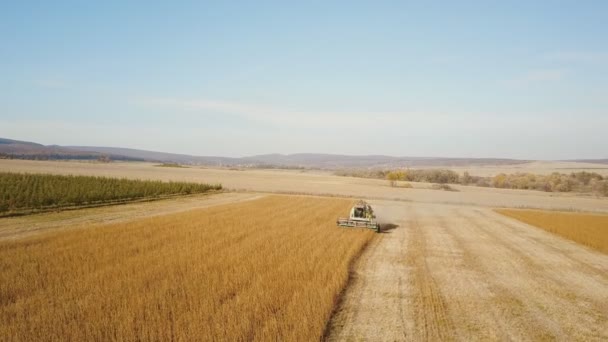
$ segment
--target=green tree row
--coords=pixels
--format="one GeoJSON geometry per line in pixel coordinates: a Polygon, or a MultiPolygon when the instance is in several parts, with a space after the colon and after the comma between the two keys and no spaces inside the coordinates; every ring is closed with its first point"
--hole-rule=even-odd
{"type": "Polygon", "coordinates": [[[202,193],[214,190],[221,190],[222,186],[218,184],[212,184],[134,180],[114,178],[85,176],[69,176],[42,174],[8,173],[0,171],[0,214],[5,214],[9,212],[35,209],[100,204],[106,202],[135,200],[173,195],[202,193]]]}

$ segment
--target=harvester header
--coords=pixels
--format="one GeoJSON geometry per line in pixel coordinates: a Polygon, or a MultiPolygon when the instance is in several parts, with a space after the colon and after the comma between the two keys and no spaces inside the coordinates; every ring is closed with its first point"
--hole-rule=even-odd
{"type": "Polygon", "coordinates": [[[347,218],[341,217],[337,219],[337,225],[342,227],[365,228],[371,229],[377,231],[375,232],[380,232],[380,224],[376,221],[376,217],[372,208],[367,202],[361,200],[356,203],[352,208],[350,212],[350,216],[347,218]]]}

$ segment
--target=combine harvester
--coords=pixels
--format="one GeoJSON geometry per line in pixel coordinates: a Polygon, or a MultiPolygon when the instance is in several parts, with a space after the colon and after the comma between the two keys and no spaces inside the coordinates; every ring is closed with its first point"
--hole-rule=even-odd
{"type": "Polygon", "coordinates": [[[366,228],[371,229],[379,233],[380,231],[380,224],[375,220],[376,216],[375,216],[372,208],[369,204],[364,201],[358,201],[353,207],[350,212],[350,216],[346,218],[341,217],[337,219],[337,225],[343,227],[366,228]]]}

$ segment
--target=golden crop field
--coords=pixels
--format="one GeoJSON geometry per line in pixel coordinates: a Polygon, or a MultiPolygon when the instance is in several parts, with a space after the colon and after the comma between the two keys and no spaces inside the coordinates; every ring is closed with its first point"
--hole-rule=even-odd
{"type": "Polygon", "coordinates": [[[532,210],[510,209],[496,209],[498,213],[508,216],[543,229],[574,241],[599,250],[608,254],[608,215],[581,213],[563,212],[532,210]]]}
{"type": "Polygon", "coordinates": [[[371,231],[341,229],[335,226],[335,216],[346,213],[352,202],[348,200],[305,197],[271,196],[256,200],[143,219],[137,221],[66,230],[0,243],[0,334],[5,340],[122,341],[145,340],[263,340],[308,341],[320,339],[340,293],[346,285],[351,262],[374,235],[371,231]]]}

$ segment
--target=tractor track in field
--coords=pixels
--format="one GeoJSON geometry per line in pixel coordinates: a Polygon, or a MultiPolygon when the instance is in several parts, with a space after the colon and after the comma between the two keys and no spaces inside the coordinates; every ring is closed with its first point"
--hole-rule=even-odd
{"type": "Polygon", "coordinates": [[[343,299],[329,325],[327,340],[334,341],[352,340],[415,341],[448,340],[573,340],[602,341],[608,338],[608,256],[549,233],[499,215],[488,209],[463,206],[378,201],[372,202],[380,219],[395,223],[397,227],[379,236],[362,255],[353,272],[357,274],[344,293],[343,299]]]}
{"type": "MultiPolygon", "coordinates": [[[[541,236],[527,236],[529,240],[541,245],[545,248],[551,249],[551,251],[560,255],[568,260],[568,262],[575,263],[580,270],[586,272],[590,275],[600,277],[607,281],[608,281],[608,265],[593,265],[593,260],[586,258],[587,254],[583,253],[579,253],[581,245],[563,238],[561,242],[566,242],[566,244],[560,243],[558,247],[546,241],[541,234],[541,236]]],[[[500,222],[511,231],[513,237],[521,234],[522,230],[527,230],[530,228],[527,224],[517,221],[512,220],[506,221],[501,221],[502,217],[500,214],[479,210],[475,210],[474,213],[485,219],[492,221],[490,222],[498,223],[500,222]]]]}
{"type": "Polygon", "coordinates": [[[422,230],[418,221],[412,221],[410,227],[413,236],[408,245],[406,257],[408,263],[412,269],[412,274],[411,287],[416,290],[413,295],[414,299],[414,317],[418,330],[414,340],[435,340],[448,341],[452,339],[450,333],[453,329],[453,323],[447,312],[446,300],[441,293],[437,283],[433,276],[427,259],[428,251],[426,238],[424,230],[422,230]]]}
{"type": "MultiPolygon", "coordinates": [[[[478,315],[479,305],[475,300],[462,301],[457,322],[459,336],[468,336],[474,334],[484,340],[521,340],[523,336],[518,336],[516,331],[511,331],[510,326],[522,326],[527,331],[533,331],[535,322],[528,320],[517,321],[507,320],[508,314],[505,307],[511,312],[523,312],[522,302],[506,287],[483,276],[487,271],[480,259],[471,253],[473,236],[482,240],[492,239],[486,232],[477,230],[477,225],[464,224],[459,226],[447,224],[445,218],[440,218],[442,229],[447,232],[454,245],[454,250],[459,251],[460,257],[454,258],[454,262],[467,270],[461,276],[463,284],[459,287],[472,289],[471,293],[476,294],[487,292],[492,302],[496,304],[491,307],[484,308],[484,315],[478,315]]],[[[451,215],[460,216],[460,211],[454,210],[451,215]]],[[[543,335],[539,335],[534,339],[542,339],[543,335]]]]}
{"type": "MultiPolygon", "coordinates": [[[[594,338],[593,328],[595,324],[577,326],[570,321],[576,321],[607,324],[606,315],[608,311],[606,302],[593,300],[596,294],[604,292],[606,296],[608,278],[605,273],[600,270],[580,262],[565,254],[563,250],[552,245],[550,241],[543,241],[542,237],[526,237],[522,234],[528,233],[531,227],[523,227],[523,232],[517,231],[517,227],[510,220],[501,225],[506,228],[508,234],[502,235],[483,227],[475,217],[495,223],[500,221],[490,213],[486,213],[477,210],[472,212],[473,218],[466,216],[464,218],[479,229],[502,243],[502,247],[515,258],[519,256],[519,263],[513,265],[520,268],[521,272],[526,272],[531,281],[527,286],[532,288],[540,295],[527,297],[525,292],[520,293],[520,300],[528,305],[528,310],[550,316],[563,318],[561,324],[550,324],[543,326],[541,321],[536,323],[533,327],[537,332],[545,329],[545,333],[542,337],[550,336],[556,338],[564,335],[563,329],[576,330],[587,335],[585,339],[594,338]],[[572,277],[564,276],[563,270],[558,268],[547,268],[546,262],[564,265],[577,271],[577,275],[572,277]],[[549,307],[540,299],[544,297],[545,301],[551,301],[553,305],[549,307]],[[569,307],[575,309],[566,313],[562,312],[564,307],[569,307]],[[595,281],[596,278],[603,281],[604,285],[595,281]],[[581,282],[580,277],[590,280],[581,282]]],[[[553,240],[563,243],[572,243],[552,235],[547,235],[553,240]]]]}
{"type": "MultiPolygon", "coordinates": [[[[516,288],[503,281],[498,274],[491,274],[507,271],[510,275],[518,271],[526,275],[525,279],[533,279],[538,275],[531,273],[534,268],[534,261],[526,255],[513,249],[504,242],[503,238],[490,229],[486,228],[467,213],[456,211],[452,215],[462,218],[463,224],[458,228],[448,226],[454,240],[464,252],[466,263],[466,268],[476,275],[477,283],[488,291],[488,297],[495,306],[483,308],[485,315],[493,317],[482,322],[476,322],[477,328],[485,338],[496,339],[523,340],[527,339],[538,340],[554,339],[560,335],[559,327],[552,325],[546,327],[544,316],[536,300],[540,294],[528,298],[526,293],[518,292],[516,288]],[[469,251],[475,248],[473,240],[474,236],[480,239],[498,242],[491,245],[496,258],[501,260],[504,264],[497,265],[493,262],[486,262],[469,251]],[[500,324],[500,328],[493,327],[492,321],[500,324]],[[493,265],[499,266],[501,271],[497,272],[493,265]],[[509,327],[518,327],[518,329],[513,329],[509,327]]],[[[477,301],[468,310],[476,310],[468,315],[467,320],[472,323],[480,319],[475,312],[484,304],[477,301]]],[[[546,295],[546,289],[539,288],[534,284],[528,282],[525,288],[530,294],[534,293],[529,289],[533,288],[537,291],[541,291],[542,295],[546,295]]],[[[471,333],[464,330],[463,334],[471,333]]]]}
{"type": "MultiPolygon", "coordinates": [[[[357,298],[358,304],[352,310],[347,313],[348,317],[347,320],[358,320],[359,318],[360,311],[359,309],[364,307],[363,303],[361,302],[362,298],[357,298]]],[[[355,272],[352,273],[350,281],[353,283],[359,283],[359,286],[364,287],[368,287],[368,281],[363,277],[362,277],[355,272]]],[[[376,239],[368,245],[368,249],[371,254],[375,254],[377,249],[379,248],[381,239],[376,239]]],[[[366,269],[370,267],[367,263],[369,263],[369,259],[363,258],[357,266],[357,268],[366,269]]],[[[354,328],[353,326],[347,327],[346,334],[351,334],[354,328]]]]}

